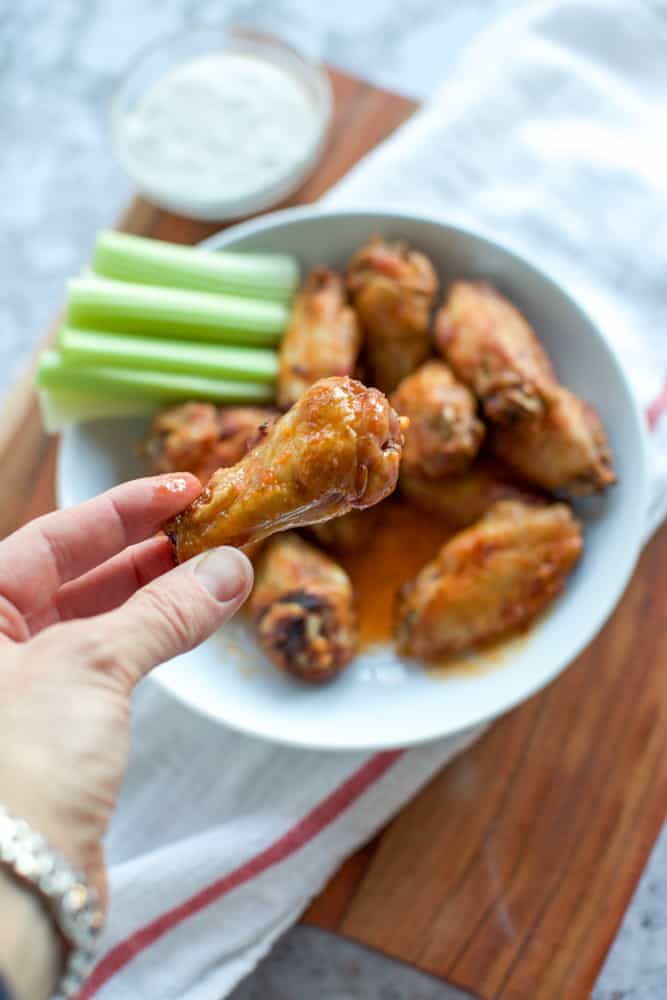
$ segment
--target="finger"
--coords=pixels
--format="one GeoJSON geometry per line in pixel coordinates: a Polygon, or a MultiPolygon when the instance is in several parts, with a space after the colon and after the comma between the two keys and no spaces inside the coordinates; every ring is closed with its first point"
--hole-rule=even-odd
{"type": "Polygon", "coordinates": [[[28,616],[31,635],[55,622],[87,617],[109,611],[122,604],[140,588],[171,569],[174,564],[172,545],[165,535],[159,535],[129,547],[102,565],[61,587],[50,604],[39,612],[28,616]]]}
{"type": "Polygon", "coordinates": [[[157,531],[163,522],[181,510],[201,492],[201,485],[193,475],[183,474],[147,478],[125,483],[92,500],[75,507],[43,516],[30,523],[0,543],[0,593],[23,614],[35,613],[47,604],[62,585],[106,561],[127,547],[149,537],[157,531]]]}
{"type": "Polygon", "coordinates": [[[69,654],[93,667],[113,672],[125,682],[129,690],[153,667],[187,651],[202,642],[233,615],[249,594],[253,579],[252,565],[244,554],[233,548],[220,548],[179,566],[143,587],[121,606],[111,612],[84,620],[55,626],[41,634],[53,643],[65,642],[70,650],[69,654]]]}

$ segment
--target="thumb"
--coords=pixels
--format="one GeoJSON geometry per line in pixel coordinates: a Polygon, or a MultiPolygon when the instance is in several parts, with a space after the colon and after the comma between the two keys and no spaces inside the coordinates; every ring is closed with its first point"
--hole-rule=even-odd
{"type": "Polygon", "coordinates": [[[173,569],[140,589],[121,607],[80,624],[84,630],[87,623],[94,630],[95,640],[105,665],[128,679],[132,687],[153,667],[198,645],[233,616],[250,592],[253,581],[253,568],[247,557],[235,548],[216,549],[173,569]]]}

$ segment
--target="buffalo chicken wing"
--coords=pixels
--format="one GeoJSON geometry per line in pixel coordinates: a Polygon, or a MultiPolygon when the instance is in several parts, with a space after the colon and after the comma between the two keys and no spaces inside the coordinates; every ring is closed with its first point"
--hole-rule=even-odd
{"type": "Polygon", "coordinates": [[[588,494],[605,489],[616,481],[612,456],[602,424],[595,410],[568,390],[559,386],[539,419],[511,427],[496,429],[491,437],[492,450],[520,474],[545,489],[563,491],[574,496],[588,494]]]}
{"type": "Polygon", "coordinates": [[[368,382],[387,393],[393,391],[401,380],[429,356],[431,349],[429,326],[431,309],[437,293],[438,281],[433,267],[427,257],[399,242],[391,243],[376,237],[371,240],[354,255],[347,270],[347,287],[360,320],[365,338],[365,355],[368,382]]]}
{"type": "Polygon", "coordinates": [[[276,666],[306,682],[320,683],[331,679],[349,663],[356,653],[358,638],[352,585],[345,571],[329,557],[290,531],[271,538],[258,561],[254,589],[248,606],[261,646],[276,666]]]}
{"type": "Polygon", "coordinates": [[[397,633],[401,653],[429,660],[444,658],[484,644],[526,626],[551,603],[561,590],[582,551],[582,532],[580,524],[565,503],[536,507],[517,501],[502,501],[491,508],[478,523],[457,535],[444,545],[435,560],[424,567],[414,580],[405,587],[399,599],[397,633]]]}
{"type": "Polygon", "coordinates": [[[172,541],[177,561],[182,562],[207,549],[225,544],[241,547],[289,528],[309,525],[376,504],[395,489],[403,442],[402,422],[381,393],[349,378],[328,378],[313,384],[295,405],[270,428],[258,446],[233,467],[216,471],[199,497],[187,509],[166,524],[165,531],[172,541]]]}
{"type": "Polygon", "coordinates": [[[263,433],[277,417],[277,411],[269,408],[247,407],[218,407],[207,403],[191,402],[164,410],[155,417],[140,450],[151,473],[192,472],[204,484],[218,468],[234,465],[261,439],[263,433]]]}
{"type": "Polygon", "coordinates": [[[476,415],[476,400],[465,385],[457,381],[448,366],[441,361],[433,360],[425,363],[401,382],[391,398],[392,404],[398,413],[407,416],[410,422],[406,434],[401,471],[437,478],[462,471],[472,462],[484,438],[484,426],[476,415]]]}
{"type": "Polygon", "coordinates": [[[550,361],[531,327],[519,311],[492,286],[486,282],[455,281],[451,286],[445,303],[438,312],[435,324],[435,339],[437,347],[459,378],[471,388],[481,403],[486,417],[494,423],[509,424],[539,416],[543,411],[546,400],[557,383],[550,361]]]}
{"type": "Polygon", "coordinates": [[[295,299],[289,325],[280,345],[277,396],[279,408],[285,410],[295,403],[309,386],[323,377],[354,375],[361,344],[361,333],[356,314],[346,302],[344,283],[338,274],[323,267],[312,272],[295,299]]]}

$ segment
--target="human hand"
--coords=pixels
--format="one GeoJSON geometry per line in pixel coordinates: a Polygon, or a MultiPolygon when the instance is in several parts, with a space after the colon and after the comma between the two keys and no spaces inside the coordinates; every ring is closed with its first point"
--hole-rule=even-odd
{"type": "Polygon", "coordinates": [[[126,768],[131,691],[139,680],[154,666],[195,646],[231,617],[245,599],[252,585],[252,568],[246,557],[236,549],[219,549],[174,569],[171,546],[165,535],[154,536],[160,525],[187,505],[202,489],[193,475],[172,475],[130,482],[80,506],[37,519],[0,543],[0,799],[13,814],[25,819],[91,879],[105,904],[107,891],[102,843],[126,768]]]}

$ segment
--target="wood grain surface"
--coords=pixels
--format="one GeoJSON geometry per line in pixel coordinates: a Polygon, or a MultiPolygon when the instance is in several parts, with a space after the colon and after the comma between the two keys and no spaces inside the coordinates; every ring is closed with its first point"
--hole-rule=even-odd
{"type": "Polygon", "coordinates": [[[322,928],[334,929],[414,963],[484,997],[522,1000],[587,997],[665,816],[667,792],[667,525],[650,544],[618,609],[597,640],[553,685],[498,722],[476,746],[442,772],[365,851],[348,862],[305,917],[322,928]]]}
{"type": "MultiPolygon", "coordinates": [[[[663,529],[647,549],[623,601],[597,640],[554,684],[497,723],[476,746],[439,775],[373,842],[346,862],[305,916],[308,922],[343,933],[454,982],[488,1000],[586,999],[664,818],[667,789],[667,527],[663,529]]],[[[4,408],[0,444],[4,475],[0,534],[54,506],[55,444],[42,434],[29,373],[4,408]]],[[[413,111],[412,102],[333,71],[336,113],[324,162],[289,203],[314,200],[413,111]]],[[[137,198],[119,223],[122,229],[191,244],[220,228],[170,215],[137,198]]]]}

